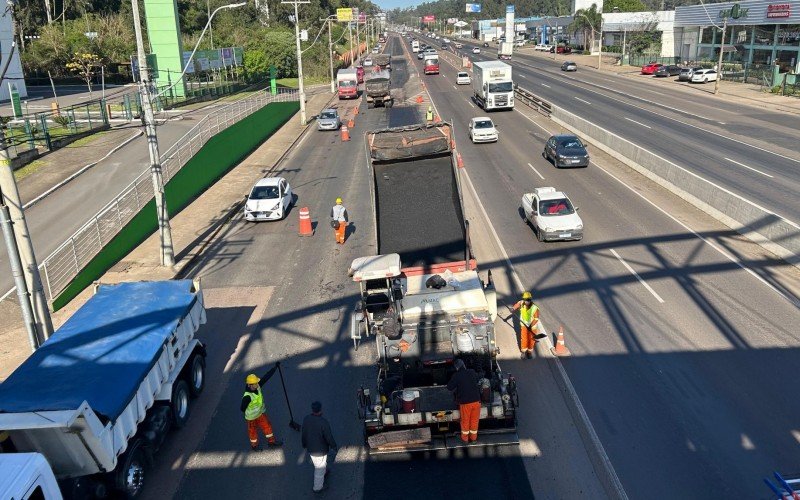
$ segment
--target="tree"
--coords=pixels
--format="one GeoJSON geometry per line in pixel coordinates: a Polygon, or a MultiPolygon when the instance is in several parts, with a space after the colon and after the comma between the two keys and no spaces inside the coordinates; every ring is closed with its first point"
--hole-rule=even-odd
{"type": "Polygon", "coordinates": [[[96,69],[100,67],[100,57],[92,53],[78,53],[73,56],[71,61],[66,66],[68,70],[83,78],[86,82],[89,92],[91,98],[92,95],[92,87],[91,82],[96,73],[96,69]]]}
{"type": "Polygon", "coordinates": [[[605,0],[603,6],[604,11],[609,12],[639,12],[648,11],[647,7],[642,0],[605,0]]]}
{"type": "Polygon", "coordinates": [[[572,33],[583,32],[584,50],[588,50],[587,42],[591,33],[591,45],[594,45],[595,33],[599,34],[602,23],[602,15],[597,9],[597,5],[593,3],[589,9],[578,9],[573,16],[573,20],[569,28],[572,33]]]}

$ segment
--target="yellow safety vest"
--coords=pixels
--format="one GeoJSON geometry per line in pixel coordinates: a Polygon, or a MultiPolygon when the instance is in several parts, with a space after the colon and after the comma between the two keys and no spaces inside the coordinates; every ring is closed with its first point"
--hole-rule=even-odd
{"type": "Polygon", "coordinates": [[[245,411],[245,420],[254,420],[266,411],[264,406],[262,393],[259,389],[256,393],[246,391],[243,396],[250,396],[250,402],[245,411]]]}
{"type": "Polygon", "coordinates": [[[530,308],[527,308],[524,303],[520,305],[520,321],[526,326],[530,327],[534,316],[534,313],[538,311],[538,307],[536,304],[532,303],[530,308]]]}

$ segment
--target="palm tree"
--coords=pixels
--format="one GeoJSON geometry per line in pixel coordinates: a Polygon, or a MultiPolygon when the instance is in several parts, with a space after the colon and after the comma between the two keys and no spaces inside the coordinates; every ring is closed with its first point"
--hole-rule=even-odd
{"type": "Polygon", "coordinates": [[[583,34],[584,46],[584,50],[588,50],[586,42],[589,33],[591,33],[591,43],[590,47],[594,45],[595,35],[600,33],[602,22],[602,14],[598,10],[596,4],[592,4],[590,8],[586,9],[578,9],[573,16],[573,21],[570,26],[570,30],[574,33],[581,31],[583,34]]]}

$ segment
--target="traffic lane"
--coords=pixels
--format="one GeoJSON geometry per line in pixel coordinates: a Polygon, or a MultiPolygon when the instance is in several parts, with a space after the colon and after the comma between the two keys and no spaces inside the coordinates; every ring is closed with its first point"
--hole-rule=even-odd
{"type": "MultiPolygon", "coordinates": [[[[657,279],[652,284],[671,302],[670,311],[664,312],[646,291],[637,289],[639,282],[624,274],[623,266],[612,257],[599,251],[578,258],[579,267],[564,261],[562,250],[545,251],[547,254],[560,253],[553,264],[531,269],[529,275],[550,277],[551,283],[542,278],[533,287],[547,313],[555,313],[555,319],[566,326],[568,332],[593,332],[588,343],[574,336],[568,336],[573,353],[582,354],[581,360],[608,353],[646,353],[653,350],[691,351],[699,346],[704,349],[728,349],[733,345],[741,348],[735,336],[725,330],[756,332],[751,324],[736,326],[712,324],[720,317],[738,317],[737,311],[747,303],[747,297],[729,297],[726,293],[714,294],[717,287],[723,290],[738,290],[747,279],[741,272],[722,268],[718,274],[732,282],[726,285],[704,277],[702,287],[684,293],[682,288],[687,282],[682,276],[675,277],[682,285],[670,291],[669,281],[661,285],[657,279]],[[583,283],[595,282],[602,300],[585,308],[589,313],[575,320],[580,301],[571,296],[561,303],[550,304],[552,292],[547,289],[562,286],[552,268],[567,276],[566,286],[580,290],[583,283]],[[611,318],[607,325],[598,325],[598,316],[611,318]],[[716,304],[720,299],[729,302],[731,306],[725,309],[716,304]],[[707,334],[699,336],[694,332],[705,332],[721,330],[716,336],[707,334]],[[674,332],[687,332],[683,338],[674,332]],[[653,332],[649,336],[638,332],[653,332]]],[[[575,383],[582,397],[584,393],[596,394],[583,403],[594,410],[592,421],[609,424],[602,442],[613,442],[625,460],[631,468],[626,477],[633,476],[642,459],[657,463],[660,459],[629,449],[631,440],[643,445],[645,449],[672,451],[664,454],[666,464],[659,464],[659,476],[668,484],[672,473],[687,476],[682,464],[691,458],[685,448],[674,446],[673,437],[692,429],[679,424],[686,418],[679,410],[669,417],[661,416],[663,405],[679,406],[685,387],[668,386],[667,394],[654,398],[650,403],[644,404],[637,398],[627,401],[618,394],[630,394],[652,393],[653,387],[663,386],[663,380],[658,378],[639,384],[631,391],[629,381],[652,377],[654,373],[672,374],[675,370],[669,356],[657,363],[649,359],[651,355],[643,354],[633,362],[627,363],[628,354],[604,362],[578,363],[575,357],[567,362],[575,366],[569,373],[577,372],[575,383]],[[625,406],[635,410],[641,421],[630,423],[625,413],[620,413],[615,406],[625,406]],[[595,388],[597,380],[607,380],[606,389],[595,388]],[[619,401],[611,410],[606,406],[608,401],[619,401]],[[615,438],[623,428],[632,430],[615,438]],[[637,434],[634,440],[627,439],[632,434],[637,434]],[[658,432],[670,428],[670,432],[658,432]]],[[[591,213],[600,212],[612,220],[624,220],[629,227],[632,222],[651,231],[642,238],[626,242],[631,235],[608,235],[620,240],[619,246],[614,242],[590,240],[592,228],[603,229],[603,219],[595,221],[586,217],[586,205],[584,210],[587,232],[586,244],[616,250],[624,256],[646,276],[646,270],[660,263],[666,255],[679,260],[678,265],[684,265],[689,260],[698,267],[697,273],[702,273],[704,266],[724,265],[712,251],[694,248],[696,244],[692,240],[683,245],[653,243],[661,240],[664,231],[661,223],[647,224],[648,220],[658,220],[658,214],[646,214],[646,207],[635,206],[628,210],[620,210],[613,204],[607,207],[588,206],[591,213]],[[631,219],[630,214],[642,214],[643,223],[631,219]],[[687,260],[694,252],[699,255],[687,260]],[[646,247],[651,255],[641,249],[646,247]]],[[[501,138],[503,145],[501,151],[482,145],[475,148],[487,153],[478,162],[479,168],[475,170],[470,145],[458,145],[468,169],[482,191],[492,185],[515,186],[522,184],[511,170],[522,162],[503,158],[503,154],[530,137],[511,138],[508,133],[501,138]],[[490,178],[480,179],[483,171],[491,172],[490,178]],[[497,169],[484,169],[496,163],[497,169]]],[[[725,419],[730,409],[726,402],[737,397],[742,384],[727,384],[716,376],[721,366],[715,362],[712,368],[715,373],[709,375],[703,359],[677,371],[681,375],[685,374],[700,387],[707,381],[713,381],[712,387],[704,387],[703,395],[719,394],[712,408],[704,411],[710,422],[725,419]]],[[[556,172],[568,174],[569,191],[575,201],[576,197],[591,199],[591,194],[596,192],[613,201],[624,193],[616,193],[600,179],[592,178],[583,183],[574,176],[585,175],[583,171],[556,172]]],[[[685,490],[671,490],[670,494],[681,493],[690,494],[708,481],[708,477],[724,477],[713,463],[703,462],[699,464],[692,462],[690,486],[685,490]]],[[[738,426],[734,423],[724,427],[726,431],[708,432],[706,440],[713,446],[724,449],[730,441],[729,431],[738,426]]],[[[501,237],[525,274],[526,255],[508,243],[509,236],[500,228],[501,237]]],[[[784,308],[784,319],[765,323],[782,332],[787,339],[795,335],[784,326],[796,319],[790,312],[788,319],[784,308]]],[[[514,200],[522,194],[515,191],[511,196],[501,191],[485,193],[484,200],[514,200]]],[[[756,459],[740,460],[737,465],[743,470],[751,466],[765,465],[764,454],[756,459]]],[[[774,300],[768,300],[758,305],[770,311],[752,322],[759,323],[773,314],[774,300]]],[[[747,428],[750,436],[753,430],[765,425],[764,421],[742,422],[739,428],[747,428]]],[[[512,113],[493,113],[492,117],[501,123],[501,128],[516,131],[522,127],[503,126],[501,121],[512,113]]],[[[751,415],[764,401],[753,403],[746,403],[740,409],[751,415]]],[[[763,443],[775,443],[774,436],[767,432],[756,436],[763,443]]],[[[761,363],[757,362],[744,368],[752,375],[761,368],[761,363]]],[[[532,237],[522,243],[529,253],[532,246],[539,245],[532,237]]],[[[757,382],[750,381],[747,385],[752,389],[764,382],[762,378],[756,377],[757,382]]],[[[782,396],[780,391],[772,391],[764,400],[782,396]]],[[[748,340],[757,345],[761,339],[757,333],[748,340]]],[[[545,165],[536,169],[552,178],[545,165]]],[[[508,220],[508,215],[500,215],[492,220],[508,220]]],[[[679,228],[675,235],[666,235],[683,239],[679,228]]],[[[698,280],[688,270],[692,281],[698,280]]],[[[442,109],[441,100],[433,97],[442,109]]],[[[647,488],[647,484],[641,483],[638,487],[647,488]]],[[[564,250],[570,244],[561,244],[564,250]]],[[[660,264],[671,267],[676,264],[660,264]]],[[[572,295],[566,290],[563,295],[572,295]]],[[[443,115],[449,113],[441,109],[443,115]]],[[[687,411],[697,411],[691,407],[687,411]]],[[[492,209],[487,206],[491,216],[492,209]]],[[[631,233],[637,235],[635,228],[631,233]]]]}

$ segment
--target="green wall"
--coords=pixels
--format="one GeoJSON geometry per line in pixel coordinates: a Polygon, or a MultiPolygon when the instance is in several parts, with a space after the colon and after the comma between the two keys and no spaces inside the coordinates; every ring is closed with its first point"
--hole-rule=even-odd
{"type": "MultiPolygon", "coordinates": [[[[164,187],[169,211],[172,217],[192,202],[195,198],[246,157],[285,123],[299,110],[299,102],[283,102],[270,104],[211,138],[164,187]]],[[[52,300],[52,307],[55,312],[63,307],[157,230],[155,201],[151,200],[86,266],[61,294],[52,300]]]]}
{"type": "MultiPolygon", "coordinates": [[[[158,81],[159,85],[166,85],[168,81],[168,74],[171,73],[173,77],[180,75],[183,68],[182,54],[183,52],[179,21],[179,15],[176,0],[144,0],[145,12],[147,24],[147,36],[152,53],[156,54],[159,73],[158,81]]],[[[179,97],[185,96],[185,83],[182,79],[173,89],[173,95],[179,97]]]]}

